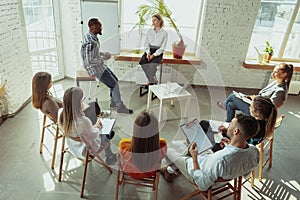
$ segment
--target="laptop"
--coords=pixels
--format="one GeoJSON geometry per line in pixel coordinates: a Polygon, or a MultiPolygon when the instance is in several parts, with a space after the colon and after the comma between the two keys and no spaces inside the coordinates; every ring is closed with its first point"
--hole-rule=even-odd
{"type": "Polygon", "coordinates": [[[198,154],[199,154],[213,147],[213,145],[208,137],[200,125],[198,120],[196,119],[193,120],[185,124],[182,124],[180,127],[187,139],[189,143],[191,143],[195,142],[197,145],[198,150],[198,154]]]}

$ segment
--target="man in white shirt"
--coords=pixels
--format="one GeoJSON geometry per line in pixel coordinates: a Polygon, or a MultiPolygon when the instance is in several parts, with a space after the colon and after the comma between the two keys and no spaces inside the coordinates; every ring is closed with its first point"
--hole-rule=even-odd
{"type": "Polygon", "coordinates": [[[230,139],[229,141],[223,140],[224,148],[214,153],[209,153],[198,155],[198,150],[196,144],[193,142],[189,148],[189,155],[183,155],[179,153],[174,149],[168,147],[167,157],[182,173],[187,178],[198,186],[200,190],[205,191],[211,186],[215,187],[217,186],[215,182],[218,178],[229,179],[233,179],[239,176],[249,174],[252,169],[258,165],[259,161],[259,151],[255,146],[248,144],[246,140],[256,135],[259,129],[259,125],[257,121],[254,117],[242,114],[238,114],[231,122],[228,128],[228,135],[230,139]]]}

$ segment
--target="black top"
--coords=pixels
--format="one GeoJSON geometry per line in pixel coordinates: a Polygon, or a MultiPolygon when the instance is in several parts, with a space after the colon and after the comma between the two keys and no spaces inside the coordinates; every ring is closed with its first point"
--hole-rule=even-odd
{"type": "Polygon", "coordinates": [[[264,120],[256,120],[259,122],[260,128],[259,133],[258,131],[257,135],[252,138],[251,138],[248,140],[246,141],[250,144],[253,144],[254,145],[258,144],[264,139],[265,135],[266,125],[266,121],[264,120]]]}

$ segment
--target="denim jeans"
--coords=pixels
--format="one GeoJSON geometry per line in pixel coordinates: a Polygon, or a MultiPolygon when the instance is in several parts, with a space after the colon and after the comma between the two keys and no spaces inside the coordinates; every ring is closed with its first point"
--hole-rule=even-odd
{"type": "Polygon", "coordinates": [[[224,102],[224,106],[226,107],[226,122],[231,122],[231,121],[235,116],[235,111],[238,110],[246,114],[250,115],[250,111],[249,106],[251,106],[247,103],[238,98],[232,93],[231,93],[224,102]]]}
{"type": "Polygon", "coordinates": [[[124,105],[122,100],[119,88],[118,79],[114,74],[108,67],[102,74],[98,73],[95,74],[95,75],[99,81],[100,81],[108,87],[110,88],[110,94],[111,100],[110,100],[112,105],[117,105],[115,106],[120,107],[124,105]]]}

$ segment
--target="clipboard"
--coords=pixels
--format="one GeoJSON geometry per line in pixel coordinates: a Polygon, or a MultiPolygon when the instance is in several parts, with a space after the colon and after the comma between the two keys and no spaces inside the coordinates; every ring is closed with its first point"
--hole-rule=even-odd
{"type": "Polygon", "coordinates": [[[111,133],[112,130],[115,123],[115,119],[111,118],[101,118],[102,128],[99,128],[98,134],[100,135],[101,134],[107,135],[111,133]]]}
{"type": "Polygon", "coordinates": [[[211,142],[206,134],[200,125],[198,120],[196,119],[193,120],[185,124],[180,125],[180,127],[182,131],[186,137],[189,142],[190,143],[196,142],[198,150],[198,154],[199,154],[207,150],[212,148],[213,146],[211,142]]]}

